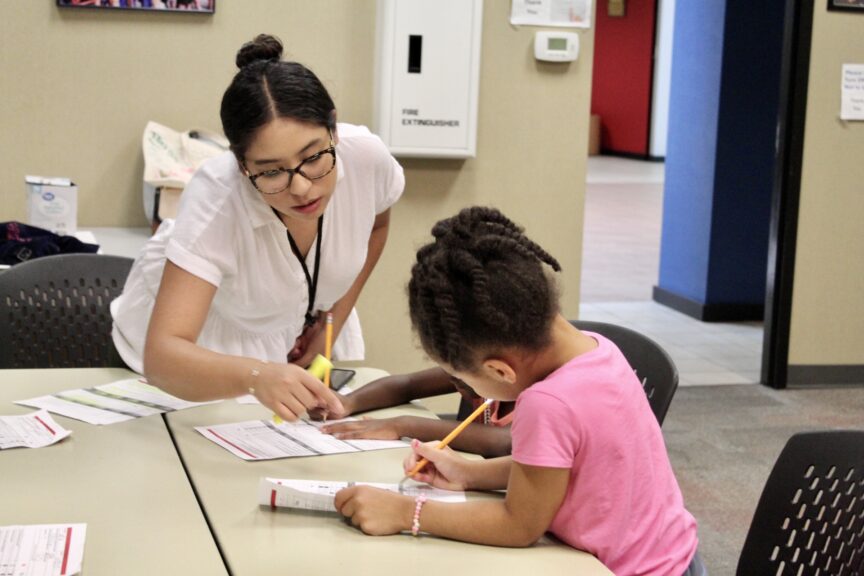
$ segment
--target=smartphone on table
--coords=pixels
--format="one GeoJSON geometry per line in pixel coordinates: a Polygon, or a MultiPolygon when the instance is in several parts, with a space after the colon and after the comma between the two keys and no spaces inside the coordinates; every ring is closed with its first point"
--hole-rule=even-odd
{"type": "Polygon", "coordinates": [[[330,386],[334,391],[338,391],[352,379],[356,373],[354,370],[337,368],[333,368],[330,372],[330,386]]]}

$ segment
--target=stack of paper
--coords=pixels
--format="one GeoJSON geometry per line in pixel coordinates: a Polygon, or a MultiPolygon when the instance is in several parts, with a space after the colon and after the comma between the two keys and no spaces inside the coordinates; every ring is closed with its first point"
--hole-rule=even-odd
{"type": "Polygon", "coordinates": [[[93,424],[100,425],[112,424],[136,418],[208,404],[213,402],[198,403],[190,402],[176,398],[151,385],[147,384],[145,380],[133,378],[85,389],[76,389],[16,402],[16,404],[40,408],[65,416],[93,424]]]}
{"type": "Polygon", "coordinates": [[[465,502],[465,493],[460,491],[446,491],[424,484],[411,484],[403,487],[397,484],[321,481],[267,478],[260,478],[258,496],[259,504],[264,506],[335,512],[334,499],[337,492],[347,487],[365,485],[403,494],[413,497],[424,493],[428,499],[449,502],[465,502]]]}

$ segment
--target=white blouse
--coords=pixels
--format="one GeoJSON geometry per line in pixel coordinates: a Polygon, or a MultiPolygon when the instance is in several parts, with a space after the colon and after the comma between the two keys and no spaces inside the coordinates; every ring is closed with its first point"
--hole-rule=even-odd
{"type": "MultiPolygon", "coordinates": [[[[134,370],[143,374],[143,352],[147,329],[166,259],[218,288],[198,340],[200,346],[221,353],[283,363],[302,330],[309,297],[306,276],[289,243],[285,227],[240,170],[235,156],[229,152],[207,161],[194,176],[182,194],[176,221],[165,220],[137,257],[121,295],[111,303],[114,343],[123,360],[134,370]]],[[[314,310],[328,310],[348,291],[365,263],[370,235],[376,216],[397,202],[404,189],[404,172],[380,139],[365,127],[339,123],[336,151],[336,187],[324,214],[319,275],[314,310]]],[[[333,347],[333,357],[344,360],[360,360],[365,351],[357,313],[353,309],[333,347]]],[[[305,260],[311,275],[314,268],[316,247],[314,242],[305,260]]]]}

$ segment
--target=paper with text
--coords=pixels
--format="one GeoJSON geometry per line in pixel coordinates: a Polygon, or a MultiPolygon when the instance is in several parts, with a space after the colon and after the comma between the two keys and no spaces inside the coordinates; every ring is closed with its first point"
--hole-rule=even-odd
{"type": "MultiPolygon", "coordinates": [[[[71,431],[65,429],[55,422],[48,412],[43,409],[29,414],[13,416],[0,416],[0,449],[23,447],[30,448],[39,448],[53,444],[70,435],[71,431]]],[[[4,574],[0,568],[0,575],[4,574]]]]}
{"type": "Polygon", "coordinates": [[[0,576],[69,576],[81,573],[86,532],[86,524],[52,524],[50,525],[17,525],[0,527],[0,576]]]}
{"type": "Polygon", "coordinates": [[[74,389],[43,396],[14,402],[18,404],[48,410],[48,411],[92,424],[101,425],[113,424],[136,418],[169,412],[212,403],[208,402],[199,403],[186,401],[172,396],[138,378],[132,378],[84,389],[74,389]]]}
{"type": "Polygon", "coordinates": [[[259,482],[258,497],[259,505],[266,506],[307,510],[335,512],[334,497],[338,491],[351,486],[370,486],[393,492],[400,493],[413,497],[424,493],[428,499],[449,502],[465,502],[465,493],[461,491],[447,491],[424,484],[408,484],[401,487],[397,484],[312,480],[261,478],[259,482]]]}
{"type": "Polygon", "coordinates": [[[846,120],[864,120],[864,64],[843,64],[842,69],[841,104],[841,119],[846,120]]]}
{"type": "MultiPolygon", "coordinates": [[[[194,428],[205,437],[237,456],[245,460],[264,460],[291,457],[323,455],[407,447],[409,443],[399,440],[341,440],[320,431],[321,422],[299,421],[292,423],[275,424],[265,420],[253,420],[237,423],[198,427],[194,428]]],[[[331,421],[327,423],[356,420],[348,419],[331,421]]]]}
{"type": "Polygon", "coordinates": [[[574,27],[589,28],[591,23],[592,7],[592,0],[512,0],[510,22],[515,25],[527,25],[549,27],[574,27]]]}

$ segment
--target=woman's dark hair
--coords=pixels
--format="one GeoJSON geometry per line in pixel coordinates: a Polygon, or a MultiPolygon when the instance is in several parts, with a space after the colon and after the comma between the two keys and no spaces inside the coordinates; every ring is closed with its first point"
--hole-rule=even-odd
{"type": "Polygon", "coordinates": [[[478,352],[513,347],[537,350],[549,344],[549,327],[559,309],[556,285],[543,268],[544,262],[557,272],[561,269],[557,260],[523,234],[523,230],[495,208],[471,207],[462,210],[456,216],[439,221],[431,230],[435,240],[419,249],[408,287],[411,320],[425,350],[434,360],[445,363],[457,370],[475,371],[478,352]]]}
{"type": "Polygon", "coordinates": [[[300,63],[281,61],[283,49],[282,43],[273,36],[262,34],[241,47],[236,56],[236,64],[239,70],[223,96],[220,113],[224,132],[236,156],[242,160],[256,132],[274,118],[291,118],[334,129],[335,119],[335,106],[329,94],[315,74],[300,63]]]}

